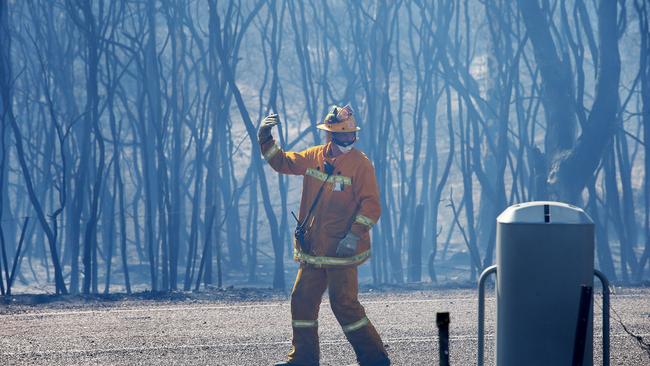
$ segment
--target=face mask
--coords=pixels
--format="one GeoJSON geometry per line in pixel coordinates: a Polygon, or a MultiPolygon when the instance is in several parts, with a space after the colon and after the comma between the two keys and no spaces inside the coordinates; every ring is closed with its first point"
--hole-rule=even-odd
{"type": "Polygon", "coordinates": [[[338,144],[335,143],[338,148],[341,152],[345,154],[345,153],[349,152],[352,148],[354,144],[355,143],[351,143],[346,146],[342,146],[338,144]]]}
{"type": "Polygon", "coordinates": [[[335,134],[331,134],[331,141],[339,148],[342,153],[346,153],[350,151],[351,150],[353,145],[356,141],[356,135],[355,135],[353,140],[344,141],[340,141],[337,137],[339,137],[335,134]]]}

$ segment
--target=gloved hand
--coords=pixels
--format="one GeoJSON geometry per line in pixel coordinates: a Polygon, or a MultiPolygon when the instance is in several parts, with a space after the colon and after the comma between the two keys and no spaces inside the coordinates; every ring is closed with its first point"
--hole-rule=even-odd
{"type": "Polygon", "coordinates": [[[271,138],[271,133],[272,127],[280,123],[278,114],[271,114],[264,118],[258,131],[258,139],[261,144],[267,141],[271,138]]]}
{"type": "Polygon", "coordinates": [[[352,233],[353,232],[349,232],[339,243],[337,248],[336,255],[340,257],[348,257],[352,256],[356,253],[359,237],[352,233]]]}

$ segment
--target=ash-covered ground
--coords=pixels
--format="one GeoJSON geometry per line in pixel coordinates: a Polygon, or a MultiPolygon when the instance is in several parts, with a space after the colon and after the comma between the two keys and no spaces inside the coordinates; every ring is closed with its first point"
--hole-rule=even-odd
{"type": "MultiPolygon", "coordinates": [[[[78,297],[20,296],[0,304],[0,365],[270,365],[283,359],[289,348],[291,332],[288,295],[270,290],[232,288],[194,293],[150,294],[78,297]]],[[[407,289],[365,288],[361,295],[361,300],[387,346],[394,365],[434,365],[438,363],[438,344],[435,312],[446,311],[451,312],[451,365],[471,365],[476,363],[477,343],[477,293],[475,289],[438,289],[415,286],[407,289]]],[[[650,338],[650,288],[617,288],[612,297],[611,346],[611,365],[650,365],[650,354],[617,322],[619,317],[629,330],[649,342],[650,338]]],[[[355,365],[354,355],[332,313],[326,295],[320,309],[321,365],[355,365]]],[[[489,291],[486,306],[486,365],[494,364],[495,303],[493,291],[489,291]]],[[[601,364],[600,294],[596,293],[594,336],[594,365],[601,364]]]]}

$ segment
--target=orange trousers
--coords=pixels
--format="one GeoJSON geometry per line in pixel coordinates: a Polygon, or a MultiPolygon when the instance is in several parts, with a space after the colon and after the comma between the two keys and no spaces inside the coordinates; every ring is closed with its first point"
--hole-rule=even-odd
{"type": "Polygon", "coordinates": [[[312,266],[302,264],[299,269],[294,287],[291,296],[291,308],[293,333],[292,346],[289,356],[289,362],[296,365],[313,366],[319,365],[319,345],[317,320],[323,292],[329,287],[330,305],[349,342],[355,351],[358,363],[362,366],[381,366],[390,365],[387,353],[378,333],[366,316],[365,310],[358,300],[358,280],[357,267],[325,268],[316,268],[312,266]]]}

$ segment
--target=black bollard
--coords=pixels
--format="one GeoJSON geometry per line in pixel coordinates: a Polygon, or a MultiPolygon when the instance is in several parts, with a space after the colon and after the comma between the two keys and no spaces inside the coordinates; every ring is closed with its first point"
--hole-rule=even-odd
{"type": "Polygon", "coordinates": [[[578,317],[575,336],[572,366],[582,366],[583,364],[587,330],[589,319],[592,294],[593,290],[591,286],[583,285],[581,287],[580,301],[578,317]]]}
{"type": "Polygon", "coordinates": [[[448,312],[442,312],[436,314],[436,321],[438,329],[439,335],[439,366],[449,366],[449,328],[450,318],[448,312]]]}

